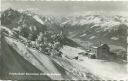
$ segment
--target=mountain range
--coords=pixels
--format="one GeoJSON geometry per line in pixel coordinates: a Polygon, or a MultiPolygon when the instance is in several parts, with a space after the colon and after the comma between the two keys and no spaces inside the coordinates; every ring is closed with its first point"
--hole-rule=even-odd
{"type": "Polygon", "coordinates": [[[32,35],[31,40],[34,41],[35,41],[39,34],[41,32],[46,33],[44,32],[49,31],[53,33],[62,33],[65,37],[74,41],[85,49],[86,49],[87,46],[99,46],[99,44],[108,44],[113,52],[119,52],[120,50],[126,53],[127,34],[128,22],[128,18],[126,17],[116,15],[114,16],[93,15],[79,16],[68,16],[64,17],[60,16],[43,16],[33,13],[30,11],[23,11],[21,12],[16,10],[10,9],[8,9],[1,13],[1,25],[2,25],[12,30],[16,30],[20,31],[21,35],[26,38],[27,38],[31,35],[32,35]]]}

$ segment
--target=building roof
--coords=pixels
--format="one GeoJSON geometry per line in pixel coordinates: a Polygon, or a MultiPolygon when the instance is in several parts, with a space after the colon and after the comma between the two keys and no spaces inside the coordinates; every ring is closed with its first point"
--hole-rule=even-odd
{"type": "Polygon", "coordinates": [[[77,48],[65,45],[64,47],[63,45],[63,47],[60,51],[65,54],[69,54],[75,56],[73,55],[78,55],[78,53],[85,52],[85,51],[79,48],[77,48]]]}
{"type": "Polygon", "coordinates": [[[95,46],[90,46],[93,48],[97,49],[99,47],[95,46]]]}
{"type": "Polygon", "coordinates": [[[103,46],[107,46],[110,47],[106,44],[102,44],[99,46],[92,46],[90,47],[96,49],[103,46]]]}

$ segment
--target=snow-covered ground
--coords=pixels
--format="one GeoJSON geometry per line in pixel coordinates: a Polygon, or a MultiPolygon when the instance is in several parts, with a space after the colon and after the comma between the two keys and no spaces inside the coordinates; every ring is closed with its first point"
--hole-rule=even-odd
{"type": "Polygon", "coordinates": [[[66,56],[70,58],[74,58],[74,57],[78,56],[78,53],[85,52],[85,51],[79,48],[76,48],[69,46],[66,45],[64,46],[63,47],[60,51],[62,52],[64,56],[66,56]]]}
{"type": "MultiPolygon", "coordinates": [[[[17,50],[19,50],[19,54],[29,61],[30,62],[35,66],[42,71],[46,73],[50,72],[59,74],[59,73],[64,76],[62,76],[56,77],[59,79],[69,78],[69,77],[73,79],[87,79],[88,75],[89,75],[89,79],[91,78],[96,79],[96,77],[97,77],[104,80],[124,80],[128,79],[128,73],[126,72],[127,68],[126,69],[126,64],[120,64],[112,62],[100,60],[87,58],[87,57],[80,56],[80,59],[78,60],[72,59],[68,59],[65,57],[54,57],[56,58],[50,57],[39,52],[38,51],[31,48],[25,47],[25,45],[15,40],[10,38],[6,38],[8,42],[8,43],[12,44],[13,47],[17,50]],[[59,68],[61,68],[63,67],[63,70],[61,69],[61,72],[59,68]],[[56,66],[56,62],[58,65],[60,66],[56,66]],[[75,75],[76,77],[76,78],[74,77],[75,75]],[[66,73],[63,73],[64,72],[66,73]]],[[[67,55],[71,53],[67,51],[67,55]]],[[[51,78],[53,78],[52,76],[51,78]]]]}
{"type": "MultiPolygon", "coordinates": [[[[69,61],[70,61],[75,64],[75,63],[81,66],[78,67],[83,67],[87,70],[86,72],[88,71],[95,75],[100,77],[101,78],[105,80],[107,79],[108,80],[124,80],[128,79],[127,75],[128,77],[127,68],[127,64],[125,63],[121,64],[105,60],[91,59],[85,56],[83,56],[79,55],[80,60],[79,58],[79,60],[69,59],[69,61]]],[[[63,50],[62,52],[64,52],[64,54],[70,57],[72,56],[70,55],[74,56],[75,55],[77,56],[80,51],[81,53],[81,50],[76,48],[70,47],[66,46],[63,50]],[[76,49],[77,50],[72,50],[72,49],[76,49]],[[73,54],[74,52],[74,55],[73,54]]]]}
{"type": "Polygon", "coordinates": [[[87,69],[92,73],[96,75],[105,80],[107,79],[108,80],[127,80],[128,79],[127,64],[120,64],[113,62],[100,60],[87,58],[88,57],[81,57],[80,59],[84,60],[82,61],[75,61],[74,59],[74,61],[87,69]]]}
{"type": "Polygon", "coordinates": [[[128,79],[127,65],[128,64],[124,63],[121,64],[110,61],[105,60],[91,59],[85,56],[78,55],[79,52],[84,52],[80,50],[82,49],[73,48],[72,46],[72,48],[68,46],[65,46],[62,52],[66,55],[70,57],[71,57],[72,54],[72,58],[75,54],[77,57],[77,55],[79,56],[79,60],[70,59],[68,60],[73,62],[72,63],[80,65],[80,67],[85,67],[85,69],[95,75],[100,77],[101,78],[107,80],[105,79],[110,80],[124,80],[128,79]],[[71,49],[76,49],[74,50],[71,49]]]}
{"type": "MultiPolygon", "coordinates": [[[[89,72],[86,70],[85,69],[83,70],[78,67],[81,67],[77,65],[79,64],[76,64],[63,58],[58,58],[60,57],[54,58],[52,56],[48,56],[42,53],[41,53],[35,49],[27,47],[19,41],[12,38],[10,38],[6,37],[6,40],[8,43],[9,44],[23,57],[33,65],[44,73],[47,74],[47,73],[50,74],[48,73],[56,74],[55,76],[51,75],[53,76],[50,75],[48,76],[54,80],[59,80],[72,79],[70,80],[75,79],[75,80],[82,79],[92,79],[90,78],[97,79],[94,77],[88,78],[86,77],[89,72]]],[[[90,74],[89,76],[91,76],[90,74]]]]}

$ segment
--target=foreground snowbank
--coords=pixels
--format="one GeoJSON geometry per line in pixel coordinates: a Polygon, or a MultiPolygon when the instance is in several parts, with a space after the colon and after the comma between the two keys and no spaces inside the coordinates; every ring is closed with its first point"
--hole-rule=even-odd
{"type": "Polygon", "coordinates": [[[127,75],[128,76],[127,68],[127,64],[120,64],[113,62],[100,60],[87,58],[88,57],[82,57],[80,58],[84,60],[79,62],[77,61],[75,62],[81,65],[86,68],[86,69],[90,71],[94,74],[100,77],[105,80],[127,80],[128,79],[127,75]]]}

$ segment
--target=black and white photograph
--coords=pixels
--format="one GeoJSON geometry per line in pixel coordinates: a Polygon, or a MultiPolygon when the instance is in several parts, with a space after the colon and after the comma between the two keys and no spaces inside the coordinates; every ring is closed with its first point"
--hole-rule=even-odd
{"type": "Polygon", "coordinates": [[[128,81],[128,67],[127,63],[128,63],[127,59],[128,41],[128,1],[60,1],[26,0],[1,0],[0,5],[0,23],[1,21],[0,28],[0,80],[19,81],[33,80],[37,81],[58,80],[92,80],[90,81],[97,80],[117,80],[128,81]]]}

